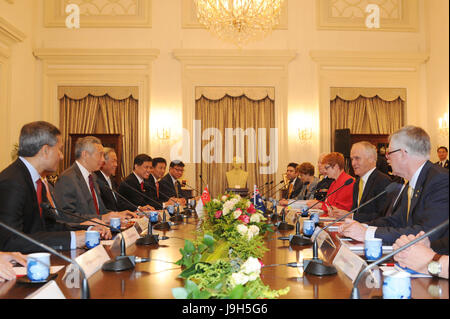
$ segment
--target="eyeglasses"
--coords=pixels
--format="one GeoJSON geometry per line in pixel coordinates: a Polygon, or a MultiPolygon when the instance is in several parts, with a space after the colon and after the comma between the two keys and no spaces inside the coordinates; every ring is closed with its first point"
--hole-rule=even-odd
{"type": "Polygon", "coordinates": [[[326,170],[330,169],[331,167],[331,165],[325,165],[324,168],[326,170]]]}
{"type": "Polygon", "coordinates": [[[397,149],[393,151],[389,152],[386,153],[386,158],[387,158],[393,154],[394,153],[403,150],[400,148],[397,149]]]}

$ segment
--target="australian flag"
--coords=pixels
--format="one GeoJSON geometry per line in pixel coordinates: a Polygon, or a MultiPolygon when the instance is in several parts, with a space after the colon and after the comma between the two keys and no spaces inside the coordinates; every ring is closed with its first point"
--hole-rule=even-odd
{"type": "Polygon", "coordinates": [[[266,211],[266,207],[263,200],[262,199],[258,189],[256,185],[254,187],[254,191],[251,200],[253,203],[256,209],[262,211],[264,214],[266,211]]]}

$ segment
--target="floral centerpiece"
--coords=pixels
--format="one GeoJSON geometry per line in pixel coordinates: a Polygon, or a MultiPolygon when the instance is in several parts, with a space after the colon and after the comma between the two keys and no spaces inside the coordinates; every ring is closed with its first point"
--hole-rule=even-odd
{"type": "Polygon", "coordinates": [[[179,277],[186,279],[185,287],[175,288],[171,291],[176,298],[275,298],[289,291],[289,287],[278,291],[272,290],[261,281],[260,274],[262,264],[261,260],[267,250],[264,244],[264,235],[268,232],[272,232],[273,225],[266,223],[266,219],[250,200],[230,192],[204,204],[204,218],[196,242],[185,240],[185,247],[180,250],[182,257],[177,263],[185,268],[179,277]]]}

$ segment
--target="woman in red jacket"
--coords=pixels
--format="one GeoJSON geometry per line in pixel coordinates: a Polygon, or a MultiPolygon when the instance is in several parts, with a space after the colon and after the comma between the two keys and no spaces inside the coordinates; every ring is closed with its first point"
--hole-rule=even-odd
{"type": "MultiPolygon", "coordinates": [[[[345,162],[344,157],[341,153],[333,152],[328,154],[323,158],[322,163],[328,177],[334,179],[327,192],[327,196],[340,187],[349,179],[353,180],[351,184],[344,186],[326,199],[325,203],[322,203],[322,208],[327,214],[329,205],[334,208],[343,209],[347,211],[350,211],[352,207],[354,181],[353,177],[344,172],[345,162]]],[[[308,207],[313,205],[317,202],[316,200],[308,201],[308,207]]]]}

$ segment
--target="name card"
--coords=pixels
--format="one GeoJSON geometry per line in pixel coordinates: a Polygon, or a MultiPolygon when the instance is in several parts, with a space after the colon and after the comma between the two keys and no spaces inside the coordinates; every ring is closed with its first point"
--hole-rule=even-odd
{"type": "Polygon", "coordinates": [[[135,227],[137,232],[140,234],[148,229],[148,223],[149,219],[147,217],[143,217],[143,218],[132,219],[132,221],[135,221],[134,227],[135,227]]]}
{"type": "MultiPolygon", "coordinates": [[[[104,247],[101,245],[99,245],[94,248],[89,250],[76,258],[75,260],[80,266],[83,270],[88,278],[98,271],[106,261],[110,260],[110,258],[104,247]]],[[[67,268],[63,280],[64,280],[66,276],[74,271],[79,270],[71,263],[67,268]]]]}
{"type": "Polygon", "coordinates": [[[66,299],[65,295],[62,292],[54,280],[51,280],[43,286],[36,291],[26,297],[25,299],[66,299]]]}
{"type": "Polygon", "coordinates": [[[317,236],[317,244],[319,249],[326,240],[333,248],[337,248],[336,247],[327,231],[321,231],[321,228],[317,227],[316,227],[314,232],[311,237],[311,240],[314,241],[317,236]]]}
{"type": "Polygon", "coordinates": [[[363,267],[367,266],[367,263],[360,257],[354,253],[345,245],[341,245],[341,246],[332,263],[343,272],[354,282],[357,276],[363,267]]]}
{"type": "MultiPolygon", "coordinates": [[[[122,232],[122,233],[124,237],[126,248],[127,248],[132,245],[136,242],[136,240],[140,238],[140,236],[135,227],[132,227],[122,232]]],[[[111,249],[120,249],[121,234],[119,233],[114,239],[114,240],[112,244],[111,249]]]]}

